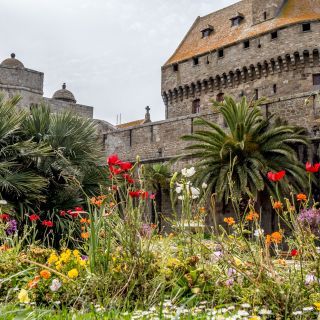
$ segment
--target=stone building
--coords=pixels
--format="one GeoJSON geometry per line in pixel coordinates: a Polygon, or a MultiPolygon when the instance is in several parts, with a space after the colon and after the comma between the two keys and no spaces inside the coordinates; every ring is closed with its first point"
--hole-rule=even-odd
{"type": "Polygon", "coordinates": [[[0,92],[4,93],[6,97],[11,97],[15,95],[20,95],[22,98],[19,104],[20,107],[30,107],[35,104],[44,103],[50,106],[52,112],[57,112],[68,109],[83,117],[89,118],[93,118],[93,107],[80,104],[78,104],[72,92],[66,89],[66,84],[64,83],[61,89],[55,92],[52,98],[43,97],[43,89],[44,73],[26,68],[21,61],[17,60],[14,53],[12,53],[10,58],[4,60],[0,65],[0,92]]]}
{"type": "MultiPolygon", "coordinates": [[[[181,141],[180,136],[193,132],[194,128],[193,121],[196,117],[201,116],[223,125],[222,116],[211,109],[212,100],[222,100],[224,95],[231,95],[237,99],[243,96],[253,99],[264,97],[268,99],[262,110],[266,115],[271,113],[293,124],[305,127],[311,132],[317,129],[320,112],[320,107],[316,95],[320,88],[320,71],[319,50],[320,28],[320,0],[244,0],[221,10],[196,19],[177,49],[162,68],[162,83],[161,92],[164,102],[166,114],[165,121],[151,122],[140,125],[120,128],[106,132],[104,138],[106,154],[117,153],[124,159],[134,160],[138,154],[144,162],[163,162],[183,153],[187,142],[181,141]],[[306,98],[309,103],[305,104],[306,98]]],[[[176,165],[181,168],[186,162],[180,162],[176,165]]]]}

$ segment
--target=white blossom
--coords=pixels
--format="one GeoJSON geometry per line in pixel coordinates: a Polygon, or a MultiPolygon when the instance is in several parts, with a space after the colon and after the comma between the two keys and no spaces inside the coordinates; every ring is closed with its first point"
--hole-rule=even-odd
{"type": "Polygon", "coordinates": [[[182,191],[182,187],[181,186],[177,186],[175,190],[177,194],[180,194],[182,191]]]}
{"type": "Polygon", "coordinates": [[[198,188],[192,187],[190,189],[192,197],[192,199],[196,199],[198,198],[200,194],[200,190],[198,188]]]}
{"type": "Polygon", "coordinates": [[[185,168],[181,170],[182,175],[188,178],[193,176],[196,172],[194,167],[192,167],[189,169],[185,168]]]}
{"type": "Polygon", "coordinates": [[[206,189],[208,186],[204,181],[202,184],[202,189],[206,189]]]}
{"type": "Polygon", "coordinates": [[[55,292],[59,290],[62,285],[60,281],[58,279],[54,279],[53,278],[52,283],[50,287],[51,291],[55,292]]]}
{"type": "Polygon", "coordinates": [[[257,237],[263,236],[264,234],[264,230],[262,229],[256,229],[254,232],[254,236],[257,237]]]}
{"type": "Polygon", "coordinates": [[[0,200],[0,205],[6,205],[7,203],[7,201],[5,200],[0,200]]]}

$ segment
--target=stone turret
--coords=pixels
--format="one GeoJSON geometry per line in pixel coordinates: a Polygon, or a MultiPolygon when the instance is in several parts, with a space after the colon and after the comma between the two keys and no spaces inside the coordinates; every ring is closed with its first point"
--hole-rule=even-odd
{"type": "Polygon", "coordinates": [[[72,92],[66,89],[66,83],[63,83],[62,87],[63,88],[55,92],[52,98],[56,100],[60,100],[66,102],[72,103],[76,103],[76,100],[72,92]]]}

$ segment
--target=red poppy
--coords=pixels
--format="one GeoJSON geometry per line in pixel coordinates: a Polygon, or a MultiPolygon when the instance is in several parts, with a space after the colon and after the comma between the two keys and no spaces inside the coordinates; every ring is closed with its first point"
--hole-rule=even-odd
{"type": "Polygon", "coordinates": [[[133,198],[137,198],[140,197],[140,191],[129,191],[129,196],[133,198]]]}
{"type": "Polygon", "coordinates": [[[72,210],[68,210],[67,212],[70,216],[72,214],[72,210]]]}
{"type": "Polygon", "coordinates": [[[42,226],[43,225],[47,227],[53,227],[53,225],[54,225],[52,221],[45,220],[42,222],[42,226]]]}
{"type": "Polygon", "coordinates": [[[306,171],[310,172],[311,173],[315,173],[319,171],[320,167],[320,163],[317,163],[312,166],[308,161],[306,164],[306,171]]]}
{"type": "Polygon", "coordinates": [[[290,254],[292,258],[293,257],[294,257],[299,255],[299,251],[295,249],[293,249],[290,254]]]}
{"type": "Polygon", "coordinates": [[[128,174],[123,174],[123,177],[129,184],[133,184],[134,183],[134,179],[128,174]]]}
{"type": "Polygon", "coordinates": [[[64,211],[60,211],[59,215],[63,217],[64,216],[66,215],[66,212],[64,211]]]}
{"type": "Polygon", "coordinates": [[[274,173],[270,171],[271,172],[268,172],[267,176],[269,180],[275,182],[279,181],[283,179],[286,173],[284,170],[279,172],[274,173]]]}
{"type": "Polygon", "coordinates": [[[84,211],[82,207],[77,207],[73,210],[79,212],[80,212],[84,211]]]}
{"type": "Polygon", "coordinates": [[[109,156],[107,160],[109,166],[116,165],[120,163],[120,161],[118,157],[118,155],[114,154],[113,154],[109,156]]]}
{"type": "Polygon", "coordinates": [[[122,170],[127,171],[131,169],[132,169],[133,165],[129,162],[120,162],[119,165],[122,170]]]}
{"type": "Polygon", "coordinates": [[[117,175],[121,173],[122,171],[122,169],[118,168],[116,168],[110,165],[109,169],[112,174],[117,175]]]}
{"type": "Polygon", "coordinates": [[[40,217],[38,215],[34,214],[33,214],[29,216],[30,221],[35,221],[40,219],[40,217]]]}
{"type": "Polygon", "coordinates": [[[0,219],[5,221],[9,220],[10,216],[8,214],[4,213],[5,214],[0,214],[0,219]]]}

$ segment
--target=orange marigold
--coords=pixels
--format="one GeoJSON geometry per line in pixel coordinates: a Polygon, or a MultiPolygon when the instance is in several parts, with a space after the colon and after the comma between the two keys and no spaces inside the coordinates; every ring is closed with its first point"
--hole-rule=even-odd
{"type": "Polygon", "coordinates": [[[224,222],[228,224],[228,226],[231,226],[235,224],[235,221],[233,217],[227,217],[229,218],[224,218],[224,222]]]}
{"type": "Polygon", "coordinates": [[[274,209],[282,209],[283,205],[280,201],[276,201],[275,203],[274,201],[273,208],[274,209]]]}
{"type": "Polygon", "coordinates": [[[274,243],[278,244],[282,242],[282,238],[283,238],[282,234],[279,232],[275,232],[271,234],[271,241],[274,243]]]}
{"type": "Polygon", "coordinates": [[[297,200],[300,201],[306,201],[307,200],[307,196],[306,195],[301,193],[302,194],[298,194],[297,196],[297,200]]]}
{"type": "Polygon", "coordinates": [[[246,217],[246,220],[249,221],[253,221],[258,219],[259,218],[259,214],[255,212],[251,211],[246,217]]]}
{"type": "Polygon", "coordinates": [[[84,239],[88,239],[90,237],[89,232],[84,232],[86,233],[81,233],[81,237],[84,239]]]}
{"type": "Polygon", "coordinates": [[[45,279],[49,279],[51,276],[51,275],[50,271],[46,270],[42,270],[41,272],[40,270],[40,276],[45,279]]]}

